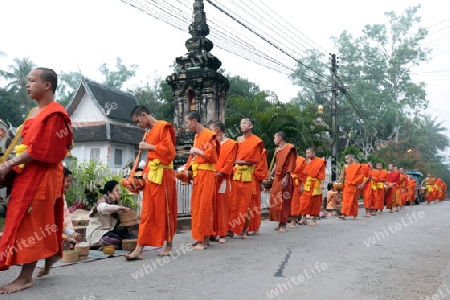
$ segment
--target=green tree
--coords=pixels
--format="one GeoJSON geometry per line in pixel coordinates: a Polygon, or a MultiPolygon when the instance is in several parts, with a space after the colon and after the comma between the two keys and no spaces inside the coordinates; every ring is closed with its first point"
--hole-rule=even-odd
{"type": "Polygon", "coordinates": [[[108,69],[106,63],[102,64],[99,68],[99,70],[104,77],[104,85],[115,88],[120,90],[125,82],[132,78],[136,75],[136,71],[138,68],[138,66],[133,64],[127,67],[127,66],[122,64],[122,59],[118,57],[116,59],[116,67],[117,71],[112,71],[108,69]]]}
{"type": "Polygon", "coordinates": [[[60,72],[59,76],[58,74],[59,80],[58,89],[56,95],[58,103],[59,101],[63,106],[67,106],[77,89],[80,84],[83,75],[79,72],[60,72]]]}
{"type": "Polygon", "coordinates": [[[28,58],[18,59],[20,58],[14,58],[14,64],[9,66],[8,71],[0,70],[0,76],[9,81],[6,87],[7,91],[12,91],[15,95],[22,111],[22,113],[26,115],[29,110],[33,107],[33,102],[28,95],[26,87],[28,80],[28,75],[35,66],[33,62],[28,58]]]}
{"type": "Polygon", "coordinates": [[[365,26],[360,37],[354,38],[346,32],[334,40],[339,51],[343,56],[343,63],[340,70],[344,81],[349,82],[350,92],[346,96],[346,103],[340,107],[349,114],[344,116],[348,127],[352,127],[364,138],[375,136],[387,139],[391,135],[396,142],[401,138],[400,129],[405,126],[408,117],[427,107],[428,101],[425,96],[425,86],[423,82],[416,83],[412,81],[410,74],[410,68],[428,60],[429,50],[421,47],[420,42],[427,36],[428,30],[419,26],[421,18],[416,15],[420,5],[406,9],[403,14],[398,15],[394,12],[386,12],[387,24],[374,24],[365,26]],[[361,123],[353,122],[347,120],[361,120],[365,121],[361,123]],[[360,129],[365,126],[364,132],[360,129]]]}
{"type": "Polygon", "coordinates": [[[20,110],[20,106],[17,102],[17,98],[14,92],[6,90],[7,89],[0,88],[0,105],[2,108],[0,111],[0,119],[4,121],[8,124],[10,123],[13,127],[18,127],[24,121],[24,117],[20,110]]]}
{"type": "Polygon", "coordinates": [[[166,82],[160,78],[156,78],[151,85],[147,83],[145,86],[138,86],[135,90],[131,91],[136,97],[140,105],[146,106],[157,119],[164,120],[172,123],[174,120],[174,110],[175,108],[173,100],[173,92],[170,86],[166,82]]]}

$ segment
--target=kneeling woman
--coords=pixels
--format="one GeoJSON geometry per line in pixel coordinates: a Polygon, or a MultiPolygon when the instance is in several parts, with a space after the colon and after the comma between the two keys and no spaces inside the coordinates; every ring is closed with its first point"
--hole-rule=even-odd
{"type": "Polygon", "coordinates": [[[116,180],[112,180],[105,183],[104,188],[99,190],[103,195],[99,199],[91,211],[89,217],[90,217],[89,224],[86,230],[86,241],[92,246],[102,246],[109,245],[113,246],[117,249],[121,249],[121,244],[123,239],[133,239],[137,237],[133,234],[130,234],[126,228],[121,228],[116,226],[119,222],[119,218],[118,214],[122,212],[127,212],[131,209],[124,206],[118,205],[121,197],[121,188],[116,180]]]}

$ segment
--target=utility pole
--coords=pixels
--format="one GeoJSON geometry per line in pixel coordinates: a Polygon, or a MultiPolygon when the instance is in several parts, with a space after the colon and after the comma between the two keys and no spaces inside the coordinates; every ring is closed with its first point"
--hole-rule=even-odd
{"type": "Polygon", "coordinates": [[[337,63],[336,54],[331,54],[330,52],[331,66],[330,70],[332,78],[332,86],[331,90],[332,94],[331,99],[331,125],[332,137],[331,160],[331,170],[332,172],[331,177],[332,181],[337,180],[337,152],[339,137],[339,133],[337,127],[337,98],[339,90],[337,79],[337,71],[338,67],[337,63]]]}

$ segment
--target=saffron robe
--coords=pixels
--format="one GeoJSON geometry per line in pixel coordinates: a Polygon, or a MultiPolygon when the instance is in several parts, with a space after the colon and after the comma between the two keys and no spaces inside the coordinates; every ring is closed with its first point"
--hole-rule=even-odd
{"type": "Polygon", "coordinates": [[[409,194],[408,192],[407,179],[407,175],[406,175],[403,173],[401,173],[400,176],[400,183],[399,187],[400,193],[400,202],[403,207],[405,205],[409,194]]]}
{"type": "Polygon", "coordinates": [[[305,183],[303,184],[304,188],[300,200],[300,214],[304,215],[319,216],[322,206],[322,197],[323,195],[320,187],[321,187],[322,182],[325,178],[325,173],[326,161],[320,158],[316,157],[313,159],[308,161],[305,167],[305,183]]]}
{"type": "Polygon", "coordinates": [[[362,196],[364,201],[364,206],[366,209],[370,209],[373,205],[373,180],[371,179],[372,175],[372,171],[371,167],[367,164],[361,164],[361,169],[363,173],[364,177],[364,180],[368,179],[364,185],[361,191],[362,196]]]}
{"type": "Polygon", "coordinates": [[[407,201],[412,202],[410,201],[415,202],[416,197],[417,197],[416,193],[416,189],[417,183],[415,179],[411,179],[407,178],[406,181],[407,182],[408,196],[407,201]]]}
{"type": "Polygon", "coordinates": [[[360,164],[353,163],[345,168],[344,186],[342,198],[342,206],[341,213],[346,216],[352,216],[356,217],[358,214],[358,204],[359,192],[357,186],[361,184],[364,180],[364,174],[360,164]]]}
{"type": "Polygon", "coordinates": [[[306,160],[305,158],[301,156],[297,156],[296,162],[296,166],[295,170],[291,173],[291,176],[293,180],[293,195],[291,201],[291,216],[295,216],[296,217],[300,215],[300,200],[301,196],[300,189],[301,185],[305,182],[306,178],[305,174],[306,174],[304,170],[306,166],[306,160]]]}
{"type": "Polygon", "coordinates": [[[435,200],[435,189],[434,187],[436,180],[434,177],[426,177],[425,180],[426,193],[425,194],[425,199],[427,202],[431,202],[435,200]]]}
{"type": "Polygon", "coordinates": [[[3,234],[0,241],[0,270],[6,270],[10,266],[31,263],[44,258],[48,258],[56,254],[62,255],[63,210],[64,204],[63,194],[64,184],[63,166],[61,162],[65,157],[73,143],[71,123],[68,115],[63,106],[56,102],[52,102],[45,107],[34,117],[25,121],[22,133],[22,144],[26,145],[28,154],[34,159],[25,165],[23,169],[16,177],[13,183],[3,234]]]}
{"type": "Polygon", "coordinates": [[[147,163],[143,173],[146,174],[146,183],[143,192],[143,198],[137,244],[143,246],[147,245],[159,247],[163,245],[165,241],[171,242],[177,229],[177,195],[175,175],[173,167],[171,166],[176,154],[175,147],[176,141],[175,132],[173,126],[165,121],[157,121],[152,129],[146,135],[145,142],[155,146],[154,151],[147,151],[147,163]],[[158,166],[160,164],[167,166],[162,169],[162,181],[160,184],[147,180],[152,177],[152,172],[158,172],[150,168],[150,164],[158,166]]]}
{"type": "Polygon", "coordinates": [[[201,132],[195,135],[193,147],[198,148],[203,151],[203,156],[190,154],[187,164],[187,168],[193,170],[193,187],[191,199],[191,217],[192,235],[193,239],[199,242],[203,242],[205,237],[210,237],[213,233],[213,211],[212,206],[215,201],[216,191],[215,165],[219,156],[219,152],[220,146],[216,139],[215,133],[205,127],[201,132]]]}
{"type": "Polygon", "coordinates": [[[372,178],[374,181],[376,186],[376,190],[373,190],[374,203],[372,208],[375,209],[379,210],[383,210],[385,205],[385,189],[384,185],[387,181],[387,177],[388,173],[387,170],[381,169],[375,169],[377,170],[372,170],[372,178]]]}
{"type": "Polygon", "coordinates": [[[262,190],[261,185],[262,185],[262,181],[268,178],[269,174],[267,160],[267,155],[268,153],[266,149],[264,149],[260,160],[256,165],[254,173],[254,182],[255,190],[252,195],[252,199],[250,205],[250,211],[249,213],[250,219],[248,231],[253,232],[258,231],[260,227],[261,223],[261,194],[262,190]]]}
{"type": "Polygon", "coordinates": [[[237,142],[231,139],[225,139],[220,145],[220,154],[217,160],[215,167],[217,173],[222,172],[224,175],[220,177],[216,177],[216,197],[213,206],[214,217],[213,218],[213,227],[214,235],[218,235],[220,237],[225,237],[228,229],[228,220],[230,205],[229,200],[231,189],[231,184],[230,180],[237,152],[238,145],[237,142]]]}
{"type": "Polygon", "coordinates": [[[236,164],[233,169],[234,175],[232,181],[231,195],[233,210],[230,215],[229,220],[229,230],[236,234],[241,235],[246,221],[249,220],[249,210],[251,210],[251,201],[254,193],[256,193],[256,189],[253,174],[257,163],[261,160],[264,147],[263,141],[255,135],[252,135],[244,139],[240,139],[238,143],[238,149],[236,157],[236,160],[241,160],[254,163],[254,165],[247,168],[247,166],[241,166],[236,164]],[[246,176],[238,176],[240,167],[245,169],[251,174],[251,178],[248,182],[246,176]]]}
{"type": "Polygon", "coordinates": [[[400,176],[400,172],[396,171],[397,172],[389,172],[388,175],[387,182],[388,180],[388,185],[394,184],[391,189],[387,189],[386,198],[386,207],[387,209],[391,209],[396,206],[401,204],[400,196],[400,192],[399,188],[401,180],[400,176]]]}
{"type": "Polygon", "coordinates": [[[291,143],[286,143],[282,149],[277,149],[275,160],[275,173],[270,195],[270,206],[269,215],[270,221],[279,221],[282,225],[286,223],[291,211],[291,202],[293,191],[293,180],[290,174],[295,170],[296,166],[297,153],[295,148],[291,143]],[[282,180],[287,177],[287,184],[285,188],[282,188],[282,180]]]}

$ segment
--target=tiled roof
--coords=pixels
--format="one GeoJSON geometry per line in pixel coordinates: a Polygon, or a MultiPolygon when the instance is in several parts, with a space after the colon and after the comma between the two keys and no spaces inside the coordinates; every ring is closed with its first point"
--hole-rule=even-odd
{"type": "Polygon", "coordinates": [[[83,77],[80,86],[67,107],[69,115],[73,114],[80,102],[84,94],[87,93],[92,97],[94,102],[101,108],[102,113],[109,117],[109,118],[127,122],[130,122],[130,115],[133,108],[138,105],[136,97],[131,94],[123,92],[113,88],[108,87],[87,79],[83,77]]]}
{"type": "Polygon", "coordinates": [[[100,125],[86,126],[78,127],[74,127],[73,134],[75,143],[83,142],[102,141],[110,141],[118,143],[131,144],[137,145],[142,139],[144,132],[144,130],[136,126],[125,126],[114,124],[104,124],[100,125]]]}

